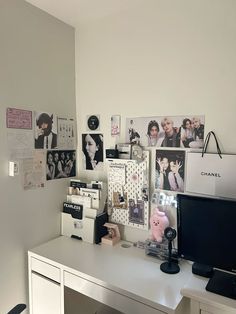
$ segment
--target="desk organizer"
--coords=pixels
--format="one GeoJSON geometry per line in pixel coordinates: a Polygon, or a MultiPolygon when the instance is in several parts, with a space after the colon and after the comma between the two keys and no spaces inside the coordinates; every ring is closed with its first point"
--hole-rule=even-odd
{"type": "MultiPolygon", "coordinates": [[[[159,242],[155,241],[146,240],[145,247],[145,251],[146,255],[150,255],[158,258],[162,260],[168,260],[168,242],[165,238],[162,243],[157,243],[159,242]]],[[[172,249],[172,259],[178,261],[178,254],[177,249],[173,248],[172,249]]]]}
{"type": "Polygon", "coordinates": [[[83,183],[79,181],[74,181],[70,183],[77,187],[73,189],[74,194],[67,195],[66,203],[65,201],[63,211],[61,214],[61,234],[67,236],[71,237],[72,236],[78,239],[91,243],[98,243],[101,241],[101,237],[107,234],[107,228],[102,226],[108,221],[108,217],[106,212],[104,212],[107,194],[107,188],[106,184],[99,182],[102,184],[102,188],[94,188],[89,184],[83,183]]]}

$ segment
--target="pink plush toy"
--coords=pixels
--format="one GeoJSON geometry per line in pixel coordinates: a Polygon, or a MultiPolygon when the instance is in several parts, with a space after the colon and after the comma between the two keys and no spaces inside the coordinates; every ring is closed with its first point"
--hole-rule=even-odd
{"type": "Polygon", "coordinates": [[[162,242],[162,240],[164,233],[165,228],[169,226],[169,221],[167,216],[166,216],[164,212],[159,211],[159,209],[157,208],[150,218],[151,232],[152,232],[151,237],[152,240],[156,240],[158,242],[162,242]]]}

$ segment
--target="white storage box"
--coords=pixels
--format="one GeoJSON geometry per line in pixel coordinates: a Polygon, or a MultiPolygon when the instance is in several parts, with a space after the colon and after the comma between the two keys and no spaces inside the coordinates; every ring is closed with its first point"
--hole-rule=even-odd
{"type": "Polygon", "coordinates": [[[61,234],[70,237],[73,235],[77,237],[81,237],[83,241],[91,243],[94,243],[95,236],[94,233],[95,219],[93,218],[84,217],[82,220],[73,218],[70,214],[61,212],[61,234]]]}

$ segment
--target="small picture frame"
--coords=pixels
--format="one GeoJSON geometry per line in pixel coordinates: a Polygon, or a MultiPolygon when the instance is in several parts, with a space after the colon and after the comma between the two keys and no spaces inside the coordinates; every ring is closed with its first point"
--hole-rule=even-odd
{"type": "Polygon", "coordinates": [[[143,187],[142,190],[142,199],[145,203],[146,202],[149,200],[149,189],[145,187],[143,187]]]}
{"type": "Polygon", "coordinates": [[[127,209],[127,193],[123,193],[116,191],[117,192],[113,192],[113,207],[116,208],[127,209]]]}

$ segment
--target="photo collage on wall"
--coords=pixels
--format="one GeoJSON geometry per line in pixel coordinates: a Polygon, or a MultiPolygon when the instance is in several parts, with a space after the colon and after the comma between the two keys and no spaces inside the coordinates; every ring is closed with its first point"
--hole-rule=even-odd
{"type": "Polygon", "coordinates": [[[144,147],[148,147],[157,148],[155,152],[155,177],[154,185],[155,189],[163,190],[173,192],[184,192],[185,186],[185,160],[186,150],[194,149],[199,150],[203,148],[204,143],[205,115],[184,115],[180,116],[163,116],[141,117],[134,117],[126,118],[126,128],[125,132],[126,136],[126,143],[138,144],[144,147]]]}
{"type": "Polygon", "coordinates": [[[6,125],[8,129],[7,136],[9,140],[8,145],[9,158],[13,160],[21,160],[22,164],[23,186],[24,189],[30,189],[40,187],[44,187],[47,180],[71,177],[76,176],[76,124],[74,118],[58,117],[56,113],[38,111],[38,112],[15,108],[6,108],[6,125]]]}
{"type": "Polygon", "coordinates": [[[76,145],[75,126],[75,122],[74,119],[70,119],[63,117],[58,117],[55,114],[46,112],[35,112],[35,149],[47,149],[46,162],[46,179],[49,180],[71,177],[76,176],[76,153],[75,149],[76,145]]]}

